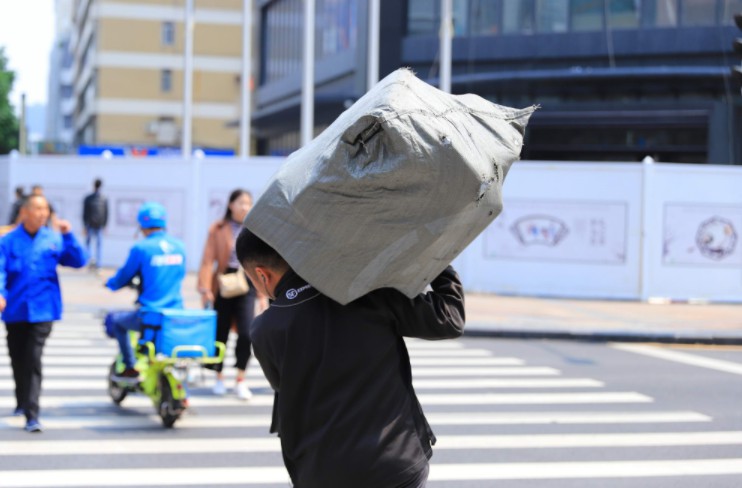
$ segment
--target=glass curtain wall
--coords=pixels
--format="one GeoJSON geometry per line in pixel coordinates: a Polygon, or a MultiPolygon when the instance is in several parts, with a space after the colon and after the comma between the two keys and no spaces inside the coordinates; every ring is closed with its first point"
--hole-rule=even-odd
{"type": "MultiPolygon", "coordinates": [[[[261,83],[265,84],[301,71],[303,55],[303,0],[276,0],[263,8],[263,66],[261,74],[261,83]]],[[[350,49],[355,50],[357,43],[358,0],[316,0],[315,60],[319,61],[350,49]]]]}
{"type": "MultiPolygon", "coordinates": [[[[596,31],[606,29],[633,29],[659,27],[706,26],[732,23],[734,13],[742,10],[742,0],[453,0],[454,36],[474,36],[508,34],[552,33],[596,31]]],[[[408,36],[436,36],[440,21],[440,0],[408,0],[408,36]]]]}

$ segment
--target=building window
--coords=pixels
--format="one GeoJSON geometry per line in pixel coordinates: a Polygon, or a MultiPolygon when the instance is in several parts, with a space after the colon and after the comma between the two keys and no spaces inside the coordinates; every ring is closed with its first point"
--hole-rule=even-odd
{"type": "Polygon", "coordinates": [[[434,35],[438,32],[440,20],[440,2],[435,2],[432,6],[430,0],[409,0],[408,7],[408,13],[407,34],[410,36],[427,36],[434,35]]]}
{"type": "Polygon", "coordinates": [[[609,14],[608,21],[610,28],[619,29],[635,29],[639,27],[640,19],[640,2],[633,0],[613,0],[609,2],[609,14]]]}
{"type": "Polygon", "coordinates": [[[472,36],[483,35],[494,35],[500,33],[501,28],[500,11],[498,3],[490,0],[471,0],[469,9],[470,17],[470,32],[472,36]]]}
{"type": "Polygon", "coordinates": [[[72,97],[73,93],[73,86],[71,85],[61,85],[60,90],[60,96],[62,99],[66,99],[72,97]]]}
{"type": "Polygon", "coordinates": [[[678,0],[656,0],[655,11],[656,26],[661,27],[673,27],[678,25],[678,0]]]}
{"type": "Polygon", "coordinates": [[[555,32],[566,32],[569,27],[569,0],[537,0],[536,11],[536,22],[538,32],[554,33],[555,32]]]}
{"type": "Polygon", "coordinates": [[[571,0],[571,22],[573,31],[595,31],[603,29],[604,0],[571,0]]]}
{"type": "Polygon", "coordinates": [[[506,33],[533,33],[535,29],[534,27],[535,0],[504,0],[503,5],[503,31],[506,33]]]}
{"type": "Polygon", "coordinates": [[[171,46],[175,44],[175,27],[173,21],[166,21],[162,23],[161,33],[162,37],[162,46],[171,46]]]}
{"type": "Polygon", "coordinates": [[[351,49],[355,49],[357,36],[358,0],[348,0],[344,1],[332,0],[319,0],[317,4],[316,25],[322,27],[316,30],[317,40],[315,55],[317,60],[351,49]]]}
{"type": "MultiPolygon", "coordinates": [[[[280,79],[292,73],[299,72],[302,64],[303,12],[303,2],[299,0],[279,0],[269,4],[263,11],[264,38],[262,59],[263,63],[261,74],[261,83],[266,83],[280,79]]],[[[316,41],[320,41],[322,37],[316,37],[316,41]]]]}
{"type": "Polygon", "coordinates": [[[685,26],[715,25],[716,9],[716,0],[682,0],[681,11],[681,24],[685,26]]]}
{"type": "Polygon", "coordinates": [[[170,92],[172,89],[172,71],[168,69],[161,70],[161,92],[170,92]]]}
{"type": "Polygon", "coordinates": [[[742,12],[742,0],[722,0],[721,24],[734,24],[734,15],[738,13],[742,12]]]}
{"type": "Polygon", "coordinates": [[[63,117],[63,125],[64,129],[69,129],[73,127],[73,120],[72,116],[68,115],[67,115],[63,117]]]}

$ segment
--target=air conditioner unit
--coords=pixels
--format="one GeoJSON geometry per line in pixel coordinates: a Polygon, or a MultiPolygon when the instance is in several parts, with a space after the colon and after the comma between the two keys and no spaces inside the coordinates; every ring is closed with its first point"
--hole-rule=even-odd
{"type": "Polygon", "coordinates": [[[159,122],[157,121],[151,121],[146,124],[145,129],[146,133],[150,135],[156,135],[159,131],[159,122]]]}

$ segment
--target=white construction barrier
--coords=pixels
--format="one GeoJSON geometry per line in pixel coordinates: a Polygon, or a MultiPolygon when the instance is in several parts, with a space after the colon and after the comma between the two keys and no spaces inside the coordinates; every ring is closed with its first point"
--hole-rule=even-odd
{"type": "MultiPolygon", "coordinates": [[[[656,298],[742,302],[742,167],[666,164],[534,162],[524,161],[514,164],[504,185],[504,212],[454,261],[468,291],[561,297],[631,299],[656,298]]],[[[141,202],[152,199],[165,204],[170,214],[170,231],[187,243],[189,270],[197,268],[209,224],[223,215],[229,192],[241,186],[258,197],[284,159],[260,157],[243,160],[236,158],[211,158],[184,160],[176,158],[0,157],[0,219],[8,219],[15,186],[41,184],[59,216],[71,220],[78,236],[82,238],[82,200],[92,189],[92,181],[99,176],[104,182],[103,192],[109,197],[110,219],[104,239],[103,266],[120,267],[137,235],[136,212],[141,202]]]]}

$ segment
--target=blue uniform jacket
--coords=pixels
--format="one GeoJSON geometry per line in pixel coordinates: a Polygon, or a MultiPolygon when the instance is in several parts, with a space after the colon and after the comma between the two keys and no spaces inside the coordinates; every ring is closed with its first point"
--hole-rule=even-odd
{"type": "Polygon", "coordinates": [[[22,322],[34,323],[60,320],[62,311],[61,293],[56,267],[60,265],[76,268],[83,267],[88,259],[86,253],[72,233],[62,235],[46,227],[42,227],[33,238],[27,231],[20,225],[4,236],[0,242],[0,292],[8,302],[1,318],[7,323],[22,322]]]}
{"type": "Polygon", "coordinates": [[[157,231],[138,242],[132,247],[126,262],[106,283],[107,288],[115,291],[129,284],[134,276],[139,275],[141,282],[138,303],[144,307],[161,308],[184,308],[181,293],[181,284],[186,272],[185,263],[185,247],[182,241],[171,236],[162,231],[157,231]]]}

